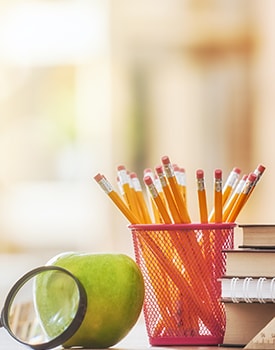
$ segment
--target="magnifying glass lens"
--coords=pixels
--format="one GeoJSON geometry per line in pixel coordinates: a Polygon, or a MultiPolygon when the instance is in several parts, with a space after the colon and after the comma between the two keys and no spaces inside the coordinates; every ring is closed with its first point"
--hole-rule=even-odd
{"type": "Polygon", "coordinates": [[[86,296],[78,280],[66,270],[53,267],[46,267],[38,269],[24,276],[13,288],[10,292],[5,304],[2,314],[2,321],[5,327],[14,338],[20,342],[30,346],[36,349],[43,348],[50,348],[61,344],[70,338],[78,328],[83,320],[86,309],[85,298],[86,296]]]}

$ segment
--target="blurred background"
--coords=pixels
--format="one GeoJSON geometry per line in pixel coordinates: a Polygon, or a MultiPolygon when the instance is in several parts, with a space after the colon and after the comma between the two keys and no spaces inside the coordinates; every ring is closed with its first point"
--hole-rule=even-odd
{"type": "Polygon", "coordinates": [[[127,221],[93,179],[97,172],[103,173],[115,186],[117,166],[122,164],[142,177],[144,168],[158,166],[163,155],[168,155],[172,161],[185,168],[187,177],[187,200],[192,221],[197,222],[199,217],[196,190],[195,171],[199,168],[205,169],[209,206],[212,206],[213,174],[214,168],[222,168],[225,179],[234,166],[241,168],[243,174],[254,170],[259,163],[265,164],[267,170],[238,219],[242,223],[274,223],[275,173],[274,153],[275,141],[275,73],[274,69],[275,53],[274,18],[275,2],[251,0],[102,0],[1,0],[0,6],[0,240],[1,279],[9,282],[11,268],[18,273],[45,262],[55,254],[69,250],[96,252],[111,251],[133,254],[132,243],[127,221]]]}

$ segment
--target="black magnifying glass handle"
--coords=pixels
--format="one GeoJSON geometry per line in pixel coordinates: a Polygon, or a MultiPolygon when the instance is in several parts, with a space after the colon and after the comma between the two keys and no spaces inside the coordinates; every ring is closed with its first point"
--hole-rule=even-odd
{"type": "Polygon", "coordinates": [[[81,324],[85,316],[87,305],[87,297],[86,292],[80,281],[66,269],[56,266],[42,266],[28,272],[16,282],[7,295],[1,314],[0,323],[0,327],[5,328],[12,337],[19,342],[36,350],[50,349],[61,345],[71,338],[81,324]]]}

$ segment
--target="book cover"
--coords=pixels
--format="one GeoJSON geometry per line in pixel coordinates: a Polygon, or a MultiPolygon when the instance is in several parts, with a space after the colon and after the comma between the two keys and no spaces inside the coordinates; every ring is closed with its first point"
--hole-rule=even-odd
{"type": "Polygon", "coordinates": [[[271,321],[275,316],[275,303],[234,303],[230,302],[228,303],[224,303],[226,315],[226,325],[224,338],[222,346],[238,346],[242,347],[246,345],[259,331],[265,327],[267,323],[271,321]]]}
{"type": "Polygon", "coordinates": [[[271,249],[231,249],[222,251],[226,254],[226,275],[231,276],[241,276],[248,277],[246,276],[257,277],[257,276],[274,277],[275,275],[275,250],[271,249]]]}
{"type": "Polygon", "coordinates": [[[272,248],[275,247],[275,224],[246,224],[244,225],[238,225],[242,230],[243,235],[242,238],[242,242],[241,247],[255,247],[263,249],[270,247],[272,248]]]}

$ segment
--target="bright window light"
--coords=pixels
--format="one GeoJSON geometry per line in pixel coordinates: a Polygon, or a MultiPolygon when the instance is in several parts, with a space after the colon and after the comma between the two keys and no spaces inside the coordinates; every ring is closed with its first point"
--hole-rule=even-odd
{"type": "Polygon", "coordinates": [[[48,2],[27,2],[11,6],[4,12],[0,16],[0,55],[1,59],[16,64],[47,65],[52,64],[71,64],[80,63],[92,57],[98,56],[107,52],[108,48],[108,1],[100,0],[92,1],[70,1],[48,2]]]}

